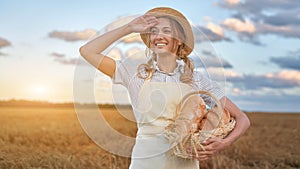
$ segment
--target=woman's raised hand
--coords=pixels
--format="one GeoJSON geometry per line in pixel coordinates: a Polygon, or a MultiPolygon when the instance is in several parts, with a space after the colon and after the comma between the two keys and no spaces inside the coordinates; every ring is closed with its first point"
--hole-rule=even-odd
{"type": "Polygon", "coordinates": [[[129,23],[128,24],[128,25],[132,32],[135,32],[140,33],[144,32],[151,27],[159,23],[158,19],[156,17],[149,15],[143,15],[141,16],[136,18],[129,23]]]}

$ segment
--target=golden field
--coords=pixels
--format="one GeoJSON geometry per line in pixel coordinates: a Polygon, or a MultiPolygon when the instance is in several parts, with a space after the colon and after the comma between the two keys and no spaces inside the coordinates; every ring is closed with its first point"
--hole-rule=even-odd
{"type": "MultiPolygon", "coordinates": [[[[109,168],[125,169],[129,167],[130,159],[113,155],[103,150],[92,141],[85,133],[82,129],[76,115],[74,108],[70,106],[43,106],[39,107],[31,106],[2,106],[1,105],[0,111],[0,169],[87,169],[111,169],[109,168]]],[[[201,164],[201,168],[211,168],[246,169],[251,168],[264,169],[271,169],[300,168],[300,114],[274,113],[247,113],[251,122],[251,126],[247,133],[242,137],[233,145],[219,154],[209,162],[201,164]]],[[[136,130],[135,123],[129,121],[122,117],[114,108],[101,108],[101,112],[112,127],[126,135],[134,137],[136,130]]],[[[130,108],[125,108],[121,111],[125,111],[132,113],[130,108]]]]}

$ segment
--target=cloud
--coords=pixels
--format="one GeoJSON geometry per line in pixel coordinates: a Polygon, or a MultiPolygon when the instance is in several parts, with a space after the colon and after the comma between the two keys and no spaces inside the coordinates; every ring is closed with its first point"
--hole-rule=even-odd
{"type": "Polygon", "coordinates": [[[55,59],[54,61],[58,62],[59,63],[65,65],[76,65],[78,60],[79,59],[73,58],[69,59],[55,59]]]}
{"type": "Polygon", "coordinates": [[[225,0],[226,3],[230,5],[235,5],[240,3],[240,0],[225,0]]]}
{"type": "Polygon", "coordinates": [[[299,87],[300,85],[300,71],[288,70],[283,70],[283,71],[275,73],[269,73],[261,75],[245,75],[247,74],[240,76],[231,76],[227,77],[227,80],[232,83],[236,86],[245,89],[253,89],[272,88],[276,89],[285,88],[290,88],[299,87]]]}
{"type": "Polygon", "coordinates": [[[0,55],[1,57],[5,57],[9,55],[0,51],[0,55]]]}
{"type": "Polygon", "coordinates": [[[218,57],[211,52],[209,51],[203,50],[201,56],[191,55],[190,57],[193,61],[196,69],[197,68],[207,68],[212,67],[231,68],[233,67],[229,62],[224,59],[225,58],[218,57]]]}
{"type": "Polygon", "coordinates": [[[50,54],[50,58],[51,57],[55,58],[52,60],[54,61],[61,64],[66,65],[70,65],[83,64],[78,62],[79,61],[81,61],[76,58],[67,58],[65,54],[54,52],[50,54]]]}
{"type": "MultiPolygon", "coordinates": [[[[278,91],[276,88],[276,91],[272,90],[271,90],[267,92],[259,90],[253,91],[248,91],[241,95],[232,95],[233,91],[228,93],[231,100],[233,100],[242,110],[249,111],[258,111],[279,112],[299,112],[300,107],[299,105],[300,95],[297,95],[289,94],[283,91],[275,92],[278,91]]],[[[294,92],[299,94],[299,89],[298,92],[294,92]]]]}
{"type": "Polygon", "coordinates": [[[290,10],[292,11],[287,10],[285,11],[281,11],[273,15],[268,16],[264,15],[261,16],[264,23],[276,26],[284,26],[291,25],[296,26],[298,25],[299,27],[300,23],[299,14],[300,10],[290,10]]]}
{"type": "Polygon", "coordinates": [[[233,41],[229,38],[224,36],[224,32],[222,35],[221,33],[222,29],[217,26],[218,25],[211,24],[208,26],[209,28],[198,25],[193,27],[194,36],[195,40],[196,43],[200,43],[206,41],[210,41],[214,42],[221,41],[226,41],[230,42],[233,41]]]}
{"type": "Polygon", "coordinates": [[[126,36],[123,38],[122,38],[121,42],[126,43],[143,43],[142,38],[141,40],[140,34],[131,34],[127,36],[126,36]]]}
{"type": "Polygon", "coordinates": [[[222,81],[222,76],[226,76],[226,93],[230,99],[234,101],[242,110],[251,111],[260,111],[281,112],[299,112],[300,107],[298,103],[300,98],[300,71],[292,70],[283,70],[279,72],[273,73],[268,73],[260,75],[240,75],[232,69],[225,69],[222,75],[222,71],[218,71],[218,74],[211,74],[215,81],[217,75],[222,81]]]}
{"type": "Polygon", "coordinates": [[[63,54],[54,52],[50,54],[51,57],[58,58],[64,58],[65,56],[65,54],[63,54]]]}
{"type": "Polygon", "coordinates": [[[77,31],[73,32],[67,31],[54,31],[49,33],[49,37],[54,38],[61,39],[67,41],[72,41],[87,40],[96,35],[97,33],[98,32],[92,29],[87,29],[83,31],[77,31]]]}
{"type": "Polygon", "coordinates": [[[288,25],[282,26],[272,25],[264,23],[258,23],[256,27],[257,27],[257,34],[273,34],[284,37],[291,38],[300,38],[300,26],[296,26],[288,25]]]}
{"type": "MultiPolygon", "coordinates": [[[[282,71],[276,74],[270,74],[270,77],[276,77],[276,76],[280,79],[281,79],[292,82],[292,83],[296,83],[299,87],[300,85],[300,71],[292,70],[282,70],[282,71]]],[[[267,76],[269,75],[268,73],[267,76]]]]}
{"type": "Polygon", "coordinates": [[[135,15],[131,15],[129,16],[123,16],[118,18],[114,21],[106,26],[105,28],[105,32],[107,32],[115,29],[128,23],[137,17],[139,16],[135,15]]]}
{"type": "MultiPolygon", "coordinates": [[[[9,41],[5,39],[0,37],[0,49],[6,47],[11,46],[11,42],[9,42],[9,41]]],[[[9,55],[0,51],[0,57],[4,57],[9,55]]]]}
{"type": "Polygon", "coordinates": [[[227,29],[232,30],[238,33],[239,38],[243,41],[252,43],[258,45],[263,44],[258,40],[258,36],[269,34],[280,36],[286,38],[300,38],[300,7],[300,1],[286,0],[272,0],[274,1],[266,0],[245,0],[238,3],[234,3],[230,0],[222,1],[217,3],[217,6],[234,11],[234,13],[231,18],[227,18],[222,22],[222,26],[227,29]]]}
{"type": "Polygon", "coordinates": [[[11,43],[7,40],[3,38],[0,37],[0,48],[7,47],[7,46],[11,46],[11,43]]]}
{"type": "Polygon", "coordinates": [[[256,32],[256,29],[252,22],[247,19],[244,21],[238,20],[240,19],[233,18],[229,18],[225,20],[224,20],[222,24],[225,27],[229,29],[233,30],[237,32],[247,33],[252,34],[256,32]]]}
{"type": "Polygon", "coordinates": [[[300,52],[297,54],[296,54],[288,56],[276,57],[272,57],[270,58],[270,62],[277,64],[279,67],[283,68],[294,69],[300,71],[300,52]]]}
{"type": "MultiPolygon", "coordinates": [[[[256,35],[258,32],[258,31],[255,25],[251,21],[247,19],[233,18],[226,18],[221,25],[223,27],[229,30],[230,30],[234,31],[238,33],[238,37],[241,41],[251,43],[258,46],[262,46],[266,45],[261,42],[260,41],[256,35]]],[[[239,17],[241,16],[236,16],[239,17]]]]}
{"type": "Polygon", "coordinates": [[[224,0],[226,1],[221,1],[217,3],[217,6],[228,9],[235,10],[241,13],[256,15],[258,15],[264,12],[272,11],[270,12],[277,11],[292,10],[296,10],[299,8],[299,4],[300,2],[296,0],[245,0],[241,1],[238,3],[233,3],[232,4],[233,0],[224,0]]]}
{"type": "Polygon", "coordinates": [[[228,69],[224,71],[224,73],[227,78],[232,77],[230,78],[238,77],[238,73],[233,70],[228,70],[228,69]]]}
{"type": "Polygon", "coordinates": [[[211,22],[209,22],[206,27],[214,33],[224,37],[224,32],[222,28],[218,25],[215,24],[211,22]]]}

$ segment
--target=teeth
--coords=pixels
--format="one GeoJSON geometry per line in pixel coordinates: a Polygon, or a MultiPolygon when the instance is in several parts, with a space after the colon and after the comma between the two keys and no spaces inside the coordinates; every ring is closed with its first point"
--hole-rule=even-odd
{"type": "Polygon", "coordinates": [[[157,44],[157,46],[166,46],[166,44],[157,44]]]}

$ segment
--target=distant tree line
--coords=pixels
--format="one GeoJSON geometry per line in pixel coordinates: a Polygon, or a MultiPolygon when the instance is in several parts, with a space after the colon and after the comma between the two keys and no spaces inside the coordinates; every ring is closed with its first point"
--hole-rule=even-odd
{"type": "MultiPolygon", "coordinates": [[[[55,108],[60,107],[64,107],[69,108],[74,107],[74,105],[82,107],[87,107],[87,108],[91,107],[95,107],[95,103],[78,103],[68,102],[60,103],[56,103],[45,101],[19,100],[12,99],[10,100],[4,100],[0,101],[0,107],[39,107],[37,108],[43,107],[47,107],[47,108],[51,107],[55,108]]],[[[98,104],[96,105],[100,108],[131,108],[131,106],[129,105],[122,105],[104,104],[98,104]]]]}

